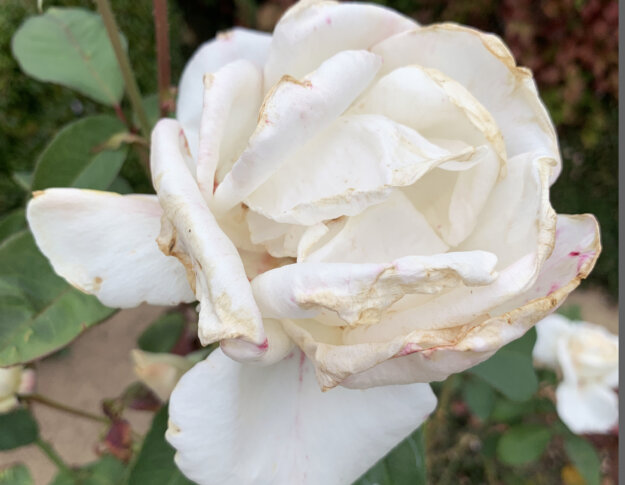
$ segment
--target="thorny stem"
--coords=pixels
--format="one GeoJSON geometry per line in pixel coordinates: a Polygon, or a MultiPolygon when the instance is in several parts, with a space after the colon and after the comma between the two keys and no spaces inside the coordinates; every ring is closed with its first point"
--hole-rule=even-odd
{"type": "Polygon", "coordinates": [[[118,62],[125,84],[127,94],[133,109],[137,116],[143,136],[148,140],[150,136],[150,126],[142,102],[138,86],[126,52],[123,48],[120,39],[118,27],[108,0],[95,0],[99,12],[103,20],[105,26],[118,62]]]}
{"type": "Polygon", "coordinates": [[[74,473],[54,449],[51,444],[47,442],[42,440],[41,438],[37,438],[35,441],[36,446],[53,462],[60,471],[69,476],[75,475],[74,473]]]}
{"type": "Polygon", "coordinates": [[[110,423],[110,420],[106,417],[87,412],[58,402],[38,394],[32,394],[20,396],[20,399],[30,402],[36,402],[55,409],[64,412],[88,419],[106,424],[110,423]]]}
{"type": "Polygon", "coordinates": [[[156,41],[158,76],[158,90],[160,113],[161,117],[167,117],[171,109],[171,96],[170,87],[171,81],[170,60],[169,29],[167,11],[167,0],[153,0],[155,33],[156,41]]]}

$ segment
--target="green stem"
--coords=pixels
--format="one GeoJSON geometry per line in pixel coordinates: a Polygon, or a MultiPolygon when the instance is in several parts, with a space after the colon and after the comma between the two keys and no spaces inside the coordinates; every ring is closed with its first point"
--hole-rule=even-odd
{"type": "Polygon", "coordinates": [[[54,449],[51,444],[47,442],[42,440],[41,438],[37,438],[35,442],[36,446],[55,464],[59,471],[69,476],[69,477],[73,477],[75,474],[54,449]]]}
{"type": "Polygon", "coordinates": [[[20,396],[20,399],[30,402],[36,402],[63,412],[106,424],[110,423],[110,420],[104,416],[101,416],[84,411],[58,402],[38,394],[20,396]]]}
{"type": "Polygon", "coordinates": [[[158,82],[158,90],[160,113],[161,117],[167,117],[171,109],[171,94],[170,89],[171,81],[170,60],[169,29],[167,13],[167,0],[153,0],[155,33],[156,39],[158,82]]]}
{"type": "Polygon", "coordinates": [[[142,134],[146,139],[150,139],[150,126],[142,102],[138,86],[126,52],[122,46],[120,39],[118,27],[108,0],[95,0],[99,12],[103,20],[120,68],[125,83],[126,91],[133,109],[136,114],[140,124],[142,134]]]}

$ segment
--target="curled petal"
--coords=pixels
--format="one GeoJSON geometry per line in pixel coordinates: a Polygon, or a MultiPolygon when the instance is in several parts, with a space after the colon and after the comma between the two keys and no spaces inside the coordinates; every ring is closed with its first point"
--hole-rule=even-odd
{"type": "Polygon", "coordinates": [[[373,47],[371,51],[384,57],[383,73],[390,72],[398,67],[413,64],[436,69],[465,87],[491,114],[504,137],[508,158],[528,152],[553,159],[556,165],[550,180],[554,182],[561,170],[561,164],[556,133],[546,109],[540,99],[530,71],[516,66],[513,56],[503,42],[496,36],[454,24],[435,24],[430,26],[397,34],[373,47]]]}
{"type": "Polygon", "coordinates": [[[152,153],[151,164],[153,181],[164,215],[158,243],[164,253],[176,256],[186,267],[189,280],[200,303],[199,338],[204,345],[227,338],[241,338],[257,345],[263,345],[265,338],[260,313],[253,298],[241,259],[235,247],[221,229],[208,208],[191,174],[184,164],[182,153],[184,147],[179,144],[180,125],[176,121],[164,119],[158,123],[152,134],[152,153]]]}
{"type": "Polygon", "coordinates": [[[256,125],[258,110],[262,101],[262,77],[260,69],[248,60],[240,59],[226,65],[214,73],[204,74],[204,94],[199,137],[199,151],[197,161],[197,182],[204,197],[210,204],[216,184],[223,179],[243,150],[256,125]]]}
{"type": "Polygon", "coordinates": [[[492,253],[476,252],[451,253],[428,256],[408,256],[387,264],[309,263],[292,264],[264,273],[253,280],[252,285],[255,297],[263,316],[277,318],[313,318],[323,309],[335,312],[341,318],[340,325],[369,325],[378,323],[386,309],[405,295],[411,293],[436,293],[461,283],[472,286],[489,284],[493,281],[496,258],[492,253]]]}
{"type": "Polygon", "coordinates": [[[186,65],[179,82],[176,117],[182,125],[189,142],[189,147],[194,159],[197,159],[198,153],[200,122],[202,109],[203,75],[215,72],[227,64],[239,59],[245,59],[259,67],[263,66],[267,57],[271,40],[271,35],[242,28],[236,28],[229,31],[218,34],[216,38],[200,46],[186,65]]]}
{"type": "Polygon", "coordinates": [[[488,111],[464,86],[435,69],[430,69],[415,65],[399,67],[384,76],[350,109],[350,113],[365,114],[381,114],[399,123],[411,127],[429,139],[440,139],[461,140],[473,146],[478,146],[488,142],[493,148],[504,172],[507,157],[503,137],[494,119],[488,111]]]}
{"type": "Polygon", "coordinates": [[[361,212],[367,207],[387,199],[393,187],[409,186],[437,166],[453,161],[469,166],[478,155],[475,149],[466,145],[448,151],[429,141],[412,129],[379,115],[352,115],[342,116],[323,132],[308,142],[246,200],[251,209],[276,221],[284,223],[311,225],[345,215],[353,216],[361,212]]]}
{"type": "Polygon", "coordinates": [[[368,85],[380,67],[380,58],[367,51],[343,51],[325,61],[318,69],[299,80],[290,76],[284,76],[267,95],[261,107],[256,130],[251,137],[247,147],[215,192],[214,206],[221,214],[247,197],[281,167],[290,154],[331,124],[368,85]]]}
{"type": "MultiPolygon", "coordinates": [[[[284,320],[285,330],[315,364],[318,379],[322,388],[330,388],[340,384],[348,387],[363,388],[382,385],[441,380],[453,373],[467,369],[488,358],[503,345],[521,336],[538,321],[553,311],[592,269],[600,251],[598,226],[593,216],[558,216],[558,238],[552,254],[543,267],[534,284],[520,295],[469,322],[461,322],[455,327],[423,329],[405,333],[386,341],[363,341],[351,343],[343,340],[340,335],[324,335],[319,328],[324,326],[315,322],[304,324],[291,320],[284,320]]],[[[372,329],[383,324],[384,320],[379,324],[366,327],[372,329]]]]}
{"type": "Polygon", "coordinates": [[[195,300],[185,276],[185,270],[178,260],[164,255],[156,243],[160,228],[160,220],[163,212],[155,196],[145,195],[120,195],[115,193],[66,188],[55,188],[35,193],[27,208],[27,218],[38,246],[51,263],[55,271],[75,287],[86,293],[93,294],[107,306],[124,308],[136,306],[143,302],[161,305],[172,305],[195,300]]]}
{"type": "Polygon", "coordinates": [[[424,421],[435,406],[436,399],[428,385],[391,386],[363,391],[337,389],[324,393],[320,391],[315,381],[313,368],[301,352],[297,351],[278,363],[269,367],[244,366],[229,359],[217,349],[204,361],[198,364],[181,379],[171,398],[169,408],[170,422],[166,437],[177,450],[176,463],[186,476],[201,485],[229,485],[252,484],[344,485],[351,483],[424,421]]]}
{"type": "Polygon", "coordinates": [[[275,84],[284,73],[298,78],[317,68],[322,62],[340,51],[356,49],[365,49],[396,33],[415,28],[417,24],[412,20],[384,7],[370,4],[346,3],[313,0],[298,2],[284,14],[274,29],[271,48],[265,68],[265,83],[267,87],[275,84]]]}

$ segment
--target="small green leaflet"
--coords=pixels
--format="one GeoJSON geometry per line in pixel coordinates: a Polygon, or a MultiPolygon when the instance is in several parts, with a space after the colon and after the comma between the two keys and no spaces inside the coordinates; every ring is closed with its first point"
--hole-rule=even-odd
{"type": "MultiPolygon", "coordinates": [[[[12,52],[25,73],[38,80],[57,83],[73,89],[103,104],[110,106],[118,105],[122,99],[124,87],[123,79],[111,44],[101,17],[97,14],[86,9],[62,8],[50,8],[43,14],[28,18],[12,37],[12,52]]],[[[123,45],[127,44],[122,37],[123,45]]]]}

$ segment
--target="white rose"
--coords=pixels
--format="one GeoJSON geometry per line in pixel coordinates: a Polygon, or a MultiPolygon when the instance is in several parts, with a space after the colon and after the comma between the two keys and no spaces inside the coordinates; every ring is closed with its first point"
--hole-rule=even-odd
{"type": "Polygon", "coordinates": [[[611,334],[606,328],[587,322],[573,322],[558,314],[552,314],[536,325],[538,335],[533,354],[536,364],[554,369],[561,375],[562,379],[556,390],[557,410],[562,421],[575,433],[608,433],[618,425],[618,397],[614,391],[618,386],[618,336],[611,334]]]}
{"type": "Polygon", "coordinates": [[[11,366],[13,367],[0,368],[0,413],[6,413],[18,406],[19,402],[17,398],[17,394],[26,394],[32,392],[34,385],[34,372],[29,369],[25,369],[21,366],[11,366]]]}
{"type": "Polygon", "coordinates": [[[425,419],[436,403],[430,388],[423,384],[476,365],[552,311],[590,271],[600,251],[598,229],[593,216],[556,216],[549,203],[549,187],[561,169],[555,132],[528,70],[517,67],[509,51],[497,37],[452,24],[424,27],[386,8],[364,4],[307,1],[295,5],[281,19],[272,35],[237,28],[201,46],[186,67],[179,85],[177,120],[161,120],[152,134],[151,169],[157,196],[114,194],[57,188],[36,195],[28,207],[28,218],[38,244],[61,276],[111,306],[128,307],[144,301],[161,305],[200,300],[199,337],[204,344],[221,340],[221,347],[184,376],[171,397],[169,441],[177,448],[177,463],[189,477],[201,484],[284,483],[349,484],[425,419]]]}

